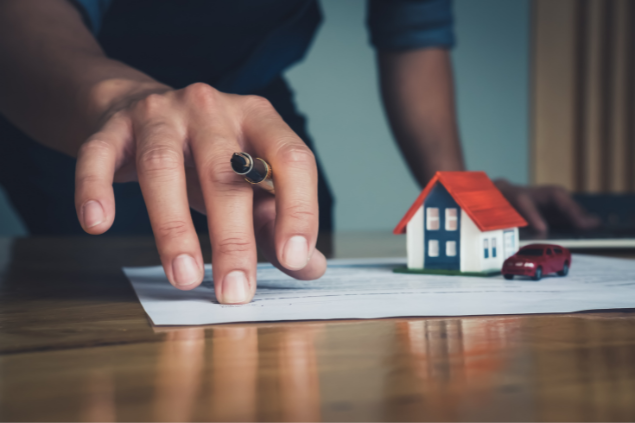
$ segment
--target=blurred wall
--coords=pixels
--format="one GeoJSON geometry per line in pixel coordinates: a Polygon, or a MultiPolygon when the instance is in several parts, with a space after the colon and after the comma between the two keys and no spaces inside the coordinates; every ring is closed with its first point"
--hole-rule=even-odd
{"type": "MultiPolygon", "coordinates": [[[[336,198],[336,223],[338,230],[356,230],[360,229],[389,230],[393,228],[419,192],[394,144],[381,108],[373,52],[368,43],[365,25],[365,0],[322,0],[325,20],[314,45],[305,61],[287,73],[296,91],[299,108],[309,116],[309,127],[336,198]]],[[[468,167],[472,170],[486,170],[491,177],[505,177],[515,182],[524,183],[528,182],[529,22],[529,0],[454,0],[458,44],[453,53],[458,94],[458,109],[461,133],[468,167]]],[[[6,204],[0,190],[0,235],[25,234],[24,228],[6,204]]]]}
{"type": "MultiPolygon", "coordinates": [[[[322,0],[325,22],[307,59],[289,72],[288,76],[296,90],[299,107],[309,116],[309,127],[336,198],[336,225],[339,230],[374,229],[392,229],[415,199],[419,191],[393,142],[380,104],[373,50],[369,47],[365,26],[365,2],[361,0],[322,0]]],[[[485,170],[492,178],[503,177],[518,183],[528,183],[529,38],[530,0],[454,0],[457,46],[453,53],[458,94],[458,111],[462,138],[468,169],[485,170]]]]}

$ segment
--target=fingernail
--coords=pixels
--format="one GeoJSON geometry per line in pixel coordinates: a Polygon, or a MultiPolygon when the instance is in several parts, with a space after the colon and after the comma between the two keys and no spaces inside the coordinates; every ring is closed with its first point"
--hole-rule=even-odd
{"type": "Polygon", "coordinates": [[[246,275],[243,271],[235,270],[226,275],[222,287],[222,299],[224,303],[234,304],[239,303],[245,303],[248,299],[248,294],[249,290],[248,285],[248,281],[246,275]]]}
{"type": "Polygon", "coordinates": [[[84,204],[83,208],[83,212],[84,226],[87,228],[91,228],[103,222],[105,218],[105,214],[103,209],[101,205],[97,201],[91,200],[84,204]]]}
{"type": "Polygon", "coordinates": [[[283,252],[283,265],[290,270],[298,270],[303,268],[307,265],[309,258],[308,251],[309,249],[307,240],[302,236],[293,236],[288,240],[283,252]]]}
{"type": "Polygon", "coordinates": [[[198,282],[200,277],[200,269],[193,257],[186,254],[182,254],[173,259],[173,271],[175,283],[177,286],[184,287],[191,285],[198,282]]]}

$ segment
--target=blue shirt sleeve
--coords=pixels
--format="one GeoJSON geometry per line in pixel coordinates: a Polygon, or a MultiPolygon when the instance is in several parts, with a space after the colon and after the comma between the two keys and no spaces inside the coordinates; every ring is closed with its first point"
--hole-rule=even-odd
{"type": "Polygon", "coordinates": [[[86,25],[90,28],[94,35],[97,35],[100,29],[104,14],[110,6],[113,0],[70,0],[77,7],[83,18],[86,25]]]}
{"type": "Polygon", "coordinates": [[[393,50],[404,50],[431,47],[441,47],[450,48],[454,46],[455,40],[453,26],[452,0],[369,0],[367,23],[370,33],[370,43],[378,49],[393,50]]]}

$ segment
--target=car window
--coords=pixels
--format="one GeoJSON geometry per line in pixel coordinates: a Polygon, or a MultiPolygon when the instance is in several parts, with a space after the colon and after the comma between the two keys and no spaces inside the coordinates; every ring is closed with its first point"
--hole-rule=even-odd
{"type": "Polygon", "coordinates": [[[533,248],[527,248],[519,250],[517,254],[520,256],[542,256],[543,254],[543,249],[533,248]]]}
{"type": "Polygon", "coordinates": [[[562,254],[563,252],[563,250],[558,248],[555,248],[554,250],[556,254],[562,254]]]}
{"type": "Polygon", "coordinates": [[[552,255],[552,253],[551,249],[547,249],[547,255],[552,255]]]}

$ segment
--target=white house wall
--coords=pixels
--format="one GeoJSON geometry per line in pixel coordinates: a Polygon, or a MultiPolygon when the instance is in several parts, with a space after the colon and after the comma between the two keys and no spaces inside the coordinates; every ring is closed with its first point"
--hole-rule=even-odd
{"type": "MultiPolygon", "coordinates": [[[[462,272],[477,272],[500,271],[505,258],[503,234],[503,230],[481,232],[474,222],[462,208],[460,226],[461,224],[460,268],[462,272]],[[484,256],[484,240],[488,239],[489,254],[487,260],[484,256]],[[496,239],[497,256],[492,258],[492,239],[496,239]]],[[[516,246],[518,242],[518,230],[515,228],[516,246]]]]}
{"type": "Polygon", "coordinates": [[[501,271],[504,259],[503,234],[503,230],[497,230],[495,231],[482,232],[480,239],[480,249],[481,271],[501,271]],[[483,245],[486,238],[488,241],[489,252],[487,260],[484,256],[484,249],[483,245]],[[492,257],[492,239],[496,239],[496,245],[497,253],[496,257],[492,257]]]}
{"type": "Polygon", "coordinates": [[[465,272],[480,272],[482,264],[480,258],[481,250],[479,247],[481,232],[473,221],[465,211],[461,208],[460,223],[460,271],[465,272]]]}
{"type": "Polygon", "coordinates": [[[407,265],[409,269],[423,269],[424,265],[424,231],[423,206],[420,207],[408,223],[406,228],[407,246],[407,265]]]}

